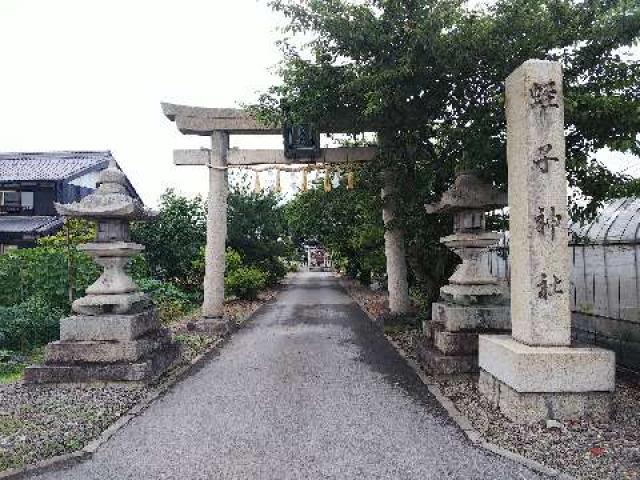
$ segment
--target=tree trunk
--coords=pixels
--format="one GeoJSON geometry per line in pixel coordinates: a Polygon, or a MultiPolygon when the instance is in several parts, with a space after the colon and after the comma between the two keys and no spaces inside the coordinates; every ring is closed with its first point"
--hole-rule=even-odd
{"type": "Polygon", "coordinates": [[[396,189],[395,177],[391,171],[384,171],[384,185],[382,193],[383,203],[383,219],[385,226],[385,251],[388,281],[389,303],[391,313],[396,314],[408,313],[411,306],[408,291],[407,268],[404,236],[404,232],[396,227],[388,228],[395,218],[396,210],[396,203],[393,195],[396,189]]]}

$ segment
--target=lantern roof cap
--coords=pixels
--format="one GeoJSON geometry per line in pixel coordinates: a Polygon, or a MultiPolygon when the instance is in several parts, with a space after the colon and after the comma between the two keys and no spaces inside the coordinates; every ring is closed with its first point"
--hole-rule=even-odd
{"type": "Polygon", "coordinates": [[[100,172],[97,183],[97,188],[94,192],[77,202],[69,204],[55,204],[56,209],[61,216],[84,218],[96,220],[103,219],[142,220],[149,218],[150,214],[139,200],[131,196],[127,189],[127,180],[125,175],[118,166],[115,160],[111,160],[107,169],[100,172]]]}
{"type": "Polygon", "coordinates": [[[479,210],[488,211],[503,208],[508,205],[508,198],[506,193],[499,190],[490,184],[482,180],[474,170],[465,170],[457,173],[454,183],[442,196],[439,202],[425,205],[425,208],[428,214],[443,213],[453,213],[465,210],[479,210]]]}

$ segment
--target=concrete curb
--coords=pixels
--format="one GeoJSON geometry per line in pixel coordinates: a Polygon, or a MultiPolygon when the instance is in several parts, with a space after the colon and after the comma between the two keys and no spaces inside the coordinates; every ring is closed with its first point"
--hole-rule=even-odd
{"type": "Polygon", "coordinates": [[[274,299],[270,299],[262,304],[245,319],[240,327],[236,327],[228,334],[220,338],[188,363],[176,369],[169,377],[156,388],[150,391],[148,395],[140,402],[132,407],[129,411],[113,423],[96,438],[80,450],[51,458],[19,468],[6,470],[0,473],[0,480],[24,480],[38,474],[69,468],[89,459],[118,432],[126,426],[135,418],[141,414],[156,400],[167,392],[174,386],[189,375],[194,373],[210,359],[219,353],[221,348],[232,338],[232,334],[248,325],[252,319],[264,306],[269,304],[274,299]]]}
{"type": "Polygon", "coordinates": [[[64,467],[70,467],[79,463],[91,456],[86,451],[81,450],[73,453],[55,457],[30,465],[17,469],[10,469],[0,473],[0,479],[5,480],[11,479],[9,480],[25,479],[37,474],[45,473],[51,471],[57,470],[64,467]]]}
{"type": "MultiPolygon", "coordinates": [[[[562,480],[580,480],[574,477],[506,449],[484,440],[481,433],[475,429],[470,421],[462,414],[458,410],[450,399],[444,396],[439,386],[429,379],[417,362],[410,358],[398,343],[384,333],[384,337],[416,374],[434,397],[446,411],[455,424],[460,428],[471,443],[492,453],[524,466],[538,473],[562,480]]],[[[349,295],[377,328],[381,327],[380,322],[369,313],[362,305],[349,295]]],[[[349,293],[347,288],[340,282],[343,288],[349,293]]]]}

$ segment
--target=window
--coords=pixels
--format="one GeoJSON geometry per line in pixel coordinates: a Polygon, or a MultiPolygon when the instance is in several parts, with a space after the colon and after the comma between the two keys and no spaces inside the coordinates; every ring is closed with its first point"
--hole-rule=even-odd
{"type": "Polygon", "coordinates": [[[7,191],[0,191],[0,212],[11,213],[32,212],[34,208],[34,192],[27,191],[23,192],[5,190],[7,191]]]}
{"type": "Polygon", "coordinates": [[[28,210],[30,211],[34,209],[34,192],[28,192],[24,191],[22,192],[21,193],[21,204],[22,210],[28,210]]]}
{"type": "Polygon", "coordinates": [[[2,194],[2,205],[10,207],[11,206],[16,207],[14,206],[20,207],[20,193],[16,191],[3,191],[2,194]]]}
{"type": "Polygon", "coordinates": [[[0,244],[0,255],[5,254],[13,250],[16,250],[18,247],[15,245],[4,244],[0,244]]]}
{"type": "Polygon", "coordinates": [[[20,192],[14,191],[0,191],[0,209],[5,212],[19,212],[21,207],[21,197],[20,192]]]}

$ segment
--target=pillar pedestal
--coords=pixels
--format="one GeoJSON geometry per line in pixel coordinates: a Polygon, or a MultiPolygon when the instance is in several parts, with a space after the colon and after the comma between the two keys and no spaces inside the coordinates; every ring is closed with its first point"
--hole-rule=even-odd
{"type": "Polygon", "coordinates": [[[479,390],[484,395],[510,419],[519,423],[534,423],[548,419],[564,421],[578,419],[606,421],[611,413],[612,393],[615,389],[615,356],[613,352],[598,348],[548,347],[533,347],[518,342],[508,335],[500,336],[481,336],[479,361],[482,366],[479,382],[479,390]]]}
{"type": "Polygon", "coordinates": [[[224,337],[232,333],[235,329],[235,323],[230,319],[225,317],[209,318],[204,317],[199,319],[195,322],[188,325],[188,328],[192,331],[203,333],[207,335],[224,337]]]}

